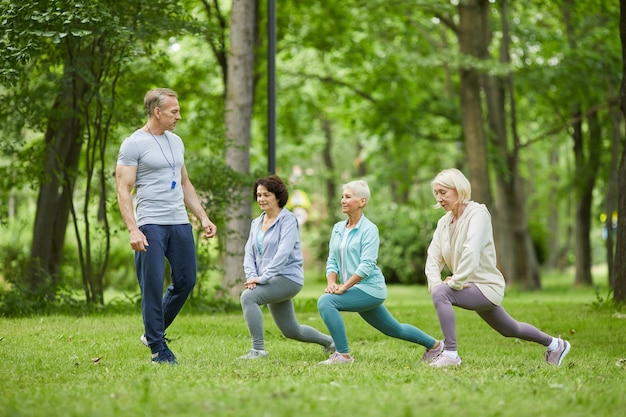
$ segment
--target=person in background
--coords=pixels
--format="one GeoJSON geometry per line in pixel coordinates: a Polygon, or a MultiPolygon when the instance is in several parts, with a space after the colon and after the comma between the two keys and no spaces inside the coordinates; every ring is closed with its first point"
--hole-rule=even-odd
{"type": "Polygon", "coordinates": [[[256,180],[254,184],[254,197],[263,213],[252,221],[249,236],[245,246],[244,263],[244,270],[246,278],[245,288],[240,297],[244,318],[251,337],[251,348],[248,353],[239,358],[246,359],[255,359],[267,357],[268,353],[265,349],[263,316],[260,306],[266,304],[275,323],[285,337],[303,342],[320,344],[327,352],[334,351],[334,344],[332,338],[309,326],[299,324],[296,318],[292,299],[301,291],[304,283],[303,260],[301,251],[297,217],[285,207],[289,196],[288,190],[282,180],[276,174],[256,180]]]}
{"type": "Polygon", "coordinates": [[[130,236],[130,246],[135,252],[136,273],[142,297],[142,314],[145,330],[140,340],[151,349],[153,363],[177,364],[176,357],[168,347],[165,338],[165,331],[175,319],[196,284],[196,254],[194,236],[187,212],[187,208],[198,218],[204,231],[203,236],[209,238],[215,236],[217,230],[205,211],[188,176],[184,161],[184,146],[180,137],[172,132],[181,116],[177,95],[172,89],[158,88],[147,92],[144,99],[144,108],[148,118],[146,124],[123,141],[119,151],[116,170],[117,198],[122,217],[130,236]],[[165,258],[171,266],[171,284],[163,295],[165,267],[165,258]],[[136,189],[137,207],[134,211],[132,193],[136,189]]]}
{"type": "Polygon", "coordinates": [[[441,352],[444,344],[414,326],[398,322],[390,313],[384,304],[387,294],[385,279],[377,264],[380,241],[378,227],[364,215],[363,211],[370,198],[370,190],[366,181],[356,180],[343,185],[341,200],[341,208],[347,219],[336,223],[332,229],[329,245],[329,254],[326,267],[327,285],[325,292],[318,300],[318,309],[336,345],[336,352],[320,364],[326,365],[341,364],[352,364],[355,360],[350,353],[345,326],[340,311],[357,312],[369,324],[386,335],[419,344],[427,348],[421,360],[428,363],[441,352]]]}
{"type": "Polygon", "coordinates": [[[514,320],[501,305],[505,289],[505,279],[496,266],[496,255],[490,214],[485,205],[471,201],[471,184],[459,169],[447,169],[440,172],[432,181],[432,190],[437,203],[435,208],[442,208],[447,212],[439,220],[431,242],[427,251],[427,259],[425,269],[428,285],[444,337],[444,350],[430,365],[436,367],[457,366],[462,363],[457,351],[456,324],[453,306],[475,311],[490,326],[505,337],[513,337],[538,343],[546,347],[545,358],[548,364],[560,365],[570,349],[570,343],[558,337],[553,337],[539,330],[532,325],[514,320]],[[445,265],[452,274],[442,279],[441,273],[445,265]]]}

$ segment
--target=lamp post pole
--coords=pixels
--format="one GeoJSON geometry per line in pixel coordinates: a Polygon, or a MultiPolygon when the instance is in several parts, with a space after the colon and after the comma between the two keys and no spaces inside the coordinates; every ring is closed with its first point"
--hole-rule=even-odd
{"type": "Polygon", "coordinates": [[[275,63],[276,47],[276,0],[268,0],[268,20],[267,24],[268,46],[267,54],[268,84],[268,106],[267,110],[268,134],[268,172],[275,175],[276,169],[276,67],[275,63]]]}

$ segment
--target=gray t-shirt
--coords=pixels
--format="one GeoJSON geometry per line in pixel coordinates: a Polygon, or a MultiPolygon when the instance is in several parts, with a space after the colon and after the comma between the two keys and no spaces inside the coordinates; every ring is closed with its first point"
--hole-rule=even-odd
{"type": "Polygon", "coordinates": [[[181,169],[184,163],[184,145],[180,137],[168,130],[162,135],[153,135],[142,130],[138,130],[123,141],[119,151],[117,165],[137,166],[137,173],[135,185],[137,197],[136,216],[136,222],[139,227],[148,224],[168,225],[185,224],[189,222],[181,184],[181,169]],[[175,184],[172,189],[173,180],[175,184]]]}

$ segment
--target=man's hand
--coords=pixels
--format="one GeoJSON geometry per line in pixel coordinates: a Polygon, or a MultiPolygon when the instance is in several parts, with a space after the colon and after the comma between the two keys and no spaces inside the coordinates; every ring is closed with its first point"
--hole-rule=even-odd
{"type": "Polygon", "coordinates": [[[146,252],[149,245],[146,237],[138,228],[130,232],[130,242],[131,248],[135,251],[146,252]]]}
{"type": "Polygon", "coordinates": [[[206,219],[202,221],[202,229],[204,230],[203,237],[208,238],[212,238],[216,235],[217,231],[217,227],[208,219],[206,219]]]}

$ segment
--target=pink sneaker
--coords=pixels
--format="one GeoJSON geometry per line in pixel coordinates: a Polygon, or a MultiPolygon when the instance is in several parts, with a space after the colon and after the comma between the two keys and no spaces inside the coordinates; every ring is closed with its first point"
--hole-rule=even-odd
{"type": "Polygon", "coordinates": [[[436,359],[431,362],[430,366],[435,367],[460,366],[461,362],[462,362],[460,357],[458,357],[454,359],[443,353],[436,358],[436,359]]]}
{"type": "Polygon", "coordinates": [[[427,349],[424,353],[422,357],[421,361],[427,363],[432,363],[439,355],[443,353],[444,348],[444,344],[443,341],[439,341],[439,346],[436,348],[427,349]]]}
{"type": "Polygon", "coordinates": [[[351,364],[354,362],[354,358],[351,356],[347,358],[342,355],[341,353],[337,352],[331,354],[329,358],[329,359],[318,363],[324,365],[345,364],[351,364]]]}

